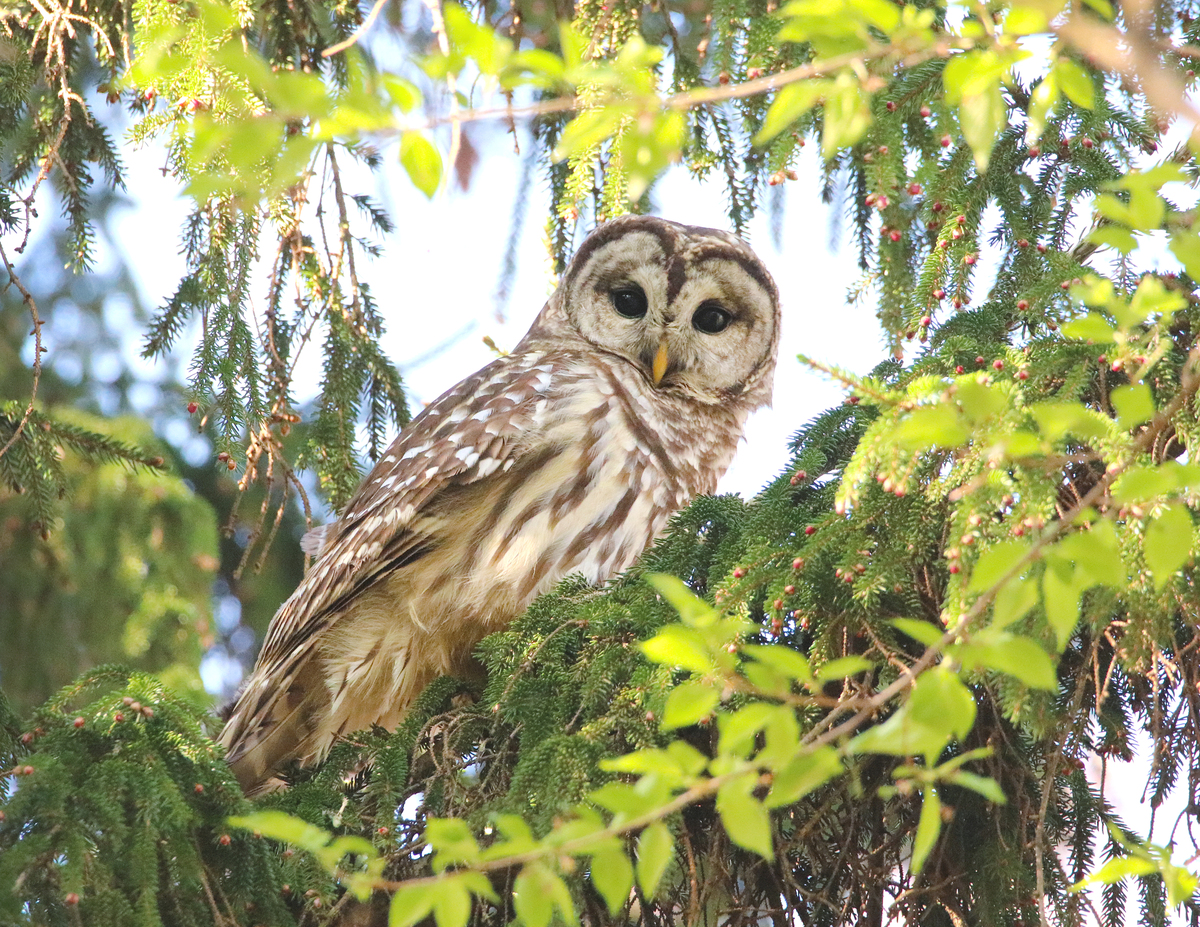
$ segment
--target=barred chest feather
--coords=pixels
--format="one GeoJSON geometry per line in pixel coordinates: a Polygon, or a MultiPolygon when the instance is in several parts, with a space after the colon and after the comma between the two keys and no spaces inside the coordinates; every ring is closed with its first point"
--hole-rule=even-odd
{"type": "Polygon", "coordinates": [[[490,583],[510,585],[523,605],[565,576],[577,572],[596,584],[627,568],[664,529],[670,516],[698,494],[711,492],[731,462],[745,416],[729,415],[728,428],[711,428],[698,435],[689,425],[694,412],[679,397],[658,395],[648,383],[619,383],[616,370],[599,365],[597,370],[563,374],[553,412],[546,414],[539,443],[544,448],[514,470],[492,530],[470,557],[490,583]],[[646,423],[658,423],[652,432],[646,423]]]}

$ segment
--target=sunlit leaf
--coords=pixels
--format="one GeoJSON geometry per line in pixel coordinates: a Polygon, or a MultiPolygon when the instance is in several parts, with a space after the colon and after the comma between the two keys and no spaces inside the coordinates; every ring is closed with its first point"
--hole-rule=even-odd
{"type": "Polygon", "coordinates": [[[762,146],[787,129],[801,116],[812,108],[822,96],[828,92],[832,82],[825,80],[796,81],[786,85],[779,90],[766,114],[761,128],[754,139],[754,144],[762,146]]]}
{"type": "Polygon", "coordinates": [[[913,844],[913,853],[911,870],[915,875],[921,871],[941,832],[941,801],[934,786],[927,786],[923,791],[922,807],[913,844]]]}
{"type": "Polygon", "coordinates": [[[388,927],[411,927],[425,919],[432,911],[435,898],[433,893],[429,891],[427,887],[423,886],[403,886],[393,894],[389,907],[388,927]]]}
{"type": "Polygon", "coordinates": [[[764,801],[765,806],[771,808],[779,807],[794,803],[843,771],[842,760],[831,746],[822,746],[796,756],[781,768],[775,770],[770,791],[764,801]]]}
{"type": "Polygon", "coordinates": [[[774,856],[769,815],[764,807],[751,793],[756,777],[752,775],[748,778],[731,780],[718,790],[716,806],[723,827],[732,841],[739,846],[756,853],[768,861],[773,860],[774,856]]]}
{"type": "Polygon", "coordinates": [[[1144,555],[1157,589],[1162,589],[1170,579],[1191,558],[1192,538],[1192,521],[1186,506],[1172,504],[1160,513],[1147,527],[1144,540],[1144,555]]]}
{"type": "Polygon", "coordinates": [[[701,675],[712,673],[715,669],[716,665],[702,637],[694,629],[676,625],[666,625],[654,637],[640,644],[641,650],[653,661],[687,669],[701,675]]]}
{"type": "Polygon", "coordinates": [[[668,574],[652,573],[646,575],[645,579],[679,614],[681,621],[689,626],[700,627],[711,625],[720,617],[714,608],[698,596],[679,578],[668,574]]]}
{"type": "Polygon", "coordinates": [[[696,682],[688,682],[675,687],[670,692],[660,722],[661,729],[669,730],[694,724],[709,716],[719,703],[720,695],[714,686],[696,682]]]}
{"type": "Polygon", "coordinates": [[[590,867],[591,881],[604,899],[610,913],[616,915],[623,907],[628,900],[634,877],[633,865],[623,851],[616,846],[593,854],[590,867]]]}
{"type": "Polygon", "coordinates": [[[674,841],[666,825],[660,821],[646,827],[638,839],[636,868],[638,883],[646,897],[650,898],[654,897],[659,883],[674,854],[674,841]]]}
{"type": "MultiPolygon", "coordinates": [[[[966,666],[977,669],[990,670],[1010,675],[1033,688],[1052,690],[1057,688],[1057,678],[1052,660],[1042,647],[1029,638],[996,631],[981,633],[968,643],[954,649],[954,656],[966,666]]],[[[1036,594],[1036,585],[1031,582],[1026,585],[1036,594]]]]}
{"type": "Polygon", "coordinates": [[[1083,66],[1071,58],[1061,57],[1054,63],[1054,74],[1062,93],[1078,106],[1088,109],[1093,109],[1095,104],[1095,90],[1092,77],[1083,66]]]}
{"type": "Polygon", "coordinates": [[[423,133],[412,131],[402,133],[400,144],[400,161],[413,184],[428,197],[432,198],[440,185],[442,173],[442,157],[434,145],[423,133]]]}

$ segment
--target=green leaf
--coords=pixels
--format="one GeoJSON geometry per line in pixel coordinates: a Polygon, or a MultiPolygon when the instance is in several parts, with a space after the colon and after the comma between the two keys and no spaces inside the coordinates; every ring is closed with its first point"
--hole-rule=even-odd
{"type": "Polygon", "coordinates": [[[756,761],[772,768],[780,767],[790,761],[802,749],[800,743],[800,731],[794,711],[790,706],[782,705],[775,707],[763,729],[765,742],[763,748],[756,756],[756,761]]]}
{"type": "Polygon", "coordinates": [[[699,675],[706,675],[715,672],[716,666],[703,638],[696,630],[678,625],[666,625],[652,638],[640,644],[640,649],[653,661],[690,670],[699,675]]]}
{"type": "Polygon", "coordinates": [[[746,644],[741,648],[743,653],[781,673],[792,680],[804,683],[812,682],[814,678],[809,662],[803,654],[783,645],[764,645],[746,644]]]}
{"type": "Polygon", "coordinates": [[[682,622],[691,627],[706,627],[715,623],[719,618],[719,614],[715,609],[689,589],[683,581],[673,575],[658,573],[646,574],[645,581],[677,611],[682,622]]]}
{"type": "Polygon", "coordinates": [[[1054,72],[1050,71],[1037,85],[1031,94],[1026,135],[1027,144],[1035,144],[1043,134],[1050,113],[1059,99],[1059,87],[1054,72]]]}
{"type": "Polygon", "coordinates": [[[1145,529],[1144,552],[1147,565],[1154,579],[1156,589],[1161,590],[1171,578],[1190,559],[1193,538],[1192,521],[1188,509],[1182,505],[1170,505],[1145,529]]]}
{"type": "Polygon", "coordinates": [[[634,877],[633,865],[625,854],[619,847],[615,846],[593,854],[590,867],[591,881],[604,899],[610,913],[615,916],[624,906],[628,900],[634,877]]]}
{"type": "Polygon", "coordinates": [[[1129,468],[1113,485],[1112,494],[1115,501],[1121,504],[1146,501],[1177,492],[1192,491],[1200,488],[1200,466],[1192,463],[1184,464],[1168,459],[1157,465],[1136,465],[1129,468]]]}
{"type": "Polygon", "coordinates": [[[1200,235],[1194,230],[1183,232],[1171,236],[1169,247],[1171,251],[1184,267],[1188,275],[1194,281],[1200,281],[1200,235]]]}
{"type": "Polygon", "coordinates": [[[531,831],[527,822],[519,815],[508,813],[493,813],[489,818],[497,831],[507,839],[505,841],[493,843],[480,854],[486,859],[519,853],[529,852],[537,848],[538,842],[531,831]]]}
{"type": "Polygon", "coordinates": [[[1152,418],[1156,411],[1150,388],[1146,383],[1132,383],[1114,388],[1110,394],[1110,399],[1118,414],[1118,420],[1122,428],[1131,429],[1152,418]]]}
{"type": "Polygon", "coordinates": [[[931,729],[943,728],[950,734],[961,740],[969,733],[974,724],[977,709],[974,697],[970,691],[956,675],[944,666],[939,666],[920,675],[913,686],[908,705],[912,720],[931,729]]]}
{"type": "Polygon", "coordinates": [[[719,753],[727,755],[748,756],[754,746],[756,735],[769,721],[776,707],[762,702],[752,702],[732,713],[723,713],[718,716],[718,723],[720,732],[719,753]]]}
{"type": "Polygon", "coordinates": [[[670,691],[659,726],[664,730],[670,730],[695,724],[707,717],[715,710],[720,700],[720,694],[713,686],[700,682],[687,682],[675,687],[670,691]]]}
{"type": "Polygon", "coordinates": [[[1175,908],[1182,904],[1194,895],[1200,882],[1199,878],[1184,867],[1172,864],[1167,860],[1160,869],[1168,895],[1168,907],[1175,908]]]}
{"type": "Polygon", "coordinates": [[[624,819],[633,818],[652,810],[653,802],[628,783],[613,781],[606,784],[588,793],[588,800],[624,819]]]}
{"type": "Polygon", "coordinates": [[[659,883],[674,854],[674,842],[669,830],[665,824],[660,821],[652,824],[644,829],[638,840],[636,869],[638,882],[646,898],[654,897],[659,883]]]}
{"type": "Polygon", "coordinates": [[[751,792],[757,780],[757,775],[752,774],[732,780],[719,788],[715,804],[724,828],[732,841],[739,846],[756,853],[770,862],[774,859],[770,820],[768,813],[761,803],[752,796],[751,792]]]}
{"type": "Polygon", "coordinates": [[[1137,241],[1133,233],[1127,228],[1117,225],[1101,225],[1091,230],[1087,236],[1087,240],[1098,245],[1105,245],[1111,247],[1125,255],[1127,255],[1137,247],[1137,241]]]}
{"type": "Polygon", "coordinates": [[[927,786],[923,791],[923,801],[917,829],[914,839],[911,871],[914,876],[920,873],[939,836],[941,828],[941,801],[934,786],[927,786]]]}
{"type": "Polygon", "coordinates": [[[874,665],[862,656],[850,655],[834,659],[824,664],[817,670],[816,675],[817,680],[823,682],[836,679],[842,679],[872,669],[874,665]]]}
{"type": "Polygon", "coordinates": [[[429,886],[435,895],[433,910],[438,927],[465,927],[471,914],[471,894],[459,879],[450,878],[429,886]]]}
{"type": "Polygon", "coordinates": [[[824,112],[824,123],[822,137],[822,153],[826,160],[831,160],[842,149],[858,142],[870,124],[872,118],[867,95],[863,92],[857,77],[847,70],[838,73],[835,85],[828,90],[824,112]]]}
{"type": "Polygon", "coordinates": [[[941,726],[935,729],[914,722],[905,704],[883,722],[860,733],[850,741],[847,749],[854,754],[875,753],[897,756],[936,755],[949,743],[949,733],[941,726]]]}
{"type": "Polygon", "coordinates": [[[1078,620],[1079,612],[1079,599],[1087,580],[1080,580],[1073,561],[1054,554],[1046,554],[1047,567],[1042,578],[1043,603],[1048,623],[1055,632],[1059,651],[1063,651],[1078,620]]]}
{"type": "Polygon", "coordinates": [[[989,777],[985,777],[963,770],[958,770],[946,779],[947,783],[970,789],[974,791],[995,804],[1007,804],[1007,799],[1003,791],[995,780],[989,777]]]}
{"type": "Polygon", "coordinates": [[[1038,585],[1035,581],[1022,577],[1008,583],[996,594],[992,608],[993,616],[992,627],[1003,628],[1023,618],[1038,603],[1038,585]]]}
{"type": "Polygon", "coordinates": [[[774,808],[790,805],[843,772],[843,764],[836,750],[826,745],[796,756],[780,769],[775,770],[770,791],[764,801],[765,807],[774,808]]]}
{"type": "Polygon", "coordinates": [[[958,410],[953,404],[940,403],[935,405],[917,407],[905,416],[896,424],[891,433],[891,440],[901,447],[916,450],[925,450],[931,445],[948,448],[958,447],[969,439],[970,433],[960,420],[958,410]]]}
{"type": "Polygon", "coordinates": [[[601,760],[601,768],[606,771],[630,773],[642,775],[654,775],[672,785],[683,785],[688,777],[677,758],[670,751],[654,748],[648,748],[617,757],[601,760]]]}
{"type": "Polygon", "coordinates": [[[1051,402],[1036,403],[1029,408],[1029,412],[1036,422],[1040,431],[1051,441],[1063,441],[1070,437],[1085,441],[1103,440],[1109,436],[1110,421],[1104,416],[1077,403],[1051,402]]]}
{"type": "Polygon", "coordinates": [[[582,112],[577,116],[563,129],[553,153],[553,160],[560,161],[571,156],[586,152],[615,134],[623,120],[629,116],[628,108],[614,105],[582,112]]]}
{"type": "Polygon", "coordinates": [[[1105,585],[1120,590],[1126,585],[1127,573],[1120,552],[1120,546],[1113,523],[1108,520],[1098,520],[1086,529],[1073,532],[1061,540],[1055,549],[1055,556],[1068,558],[1076,564],[1077,577],[1081,585],[1081,591],[1093,584],[1105,585]]]}
{"type": "Polygon", "coordinates": [[[760,147],[764,146],[775,137],[790,127],[801,116],[812,108],[820,98],[828,92],[832,82],[827,80],[808,80],[787,84],[778,91],[766,114],[761,128],[754,139],[754,144],[760,147]]]}
{"type": "Polygon", "coordinates": [[[958,382],[958,391],[956,396],[968,421],[974,424],[984,423],[1010,413],[1012,404],[1009,393],[993,384],[989,385],[973,378],[961,378],[958,382]]]}
{"type": "Polygon", "coordinates": [[[1133,856],[1126,856],[1112,859],[1107,862],[1098,870],[1072,886],[1072,891],[1079,891],[1093,884],[1111,884],[1130,876],[1150,875],[1157,871],[1157,867],[1153,861],[1148,858],[1133,856]]]}
{"type": "Polygon", "coordinates": [[[458,818],[440,819],[431,817],[426,823],[425,838],[435,852],[434,869],[439,872],[454,863],[472,864],[479,859],[479,846],[465,821],[458,818]]]}
{"type": "Polygon", "coordinates": [[[432,911],[435,897],[428,885],[400,887],[392,897],[389,907],[388,927],[411,927],[425,919],[432,911]]]}
{"type": "Polygon", "coordinates": [[[1142,277],[1126,311],[1122,313],[1119,305],[1114,304],[1110,309],[1125,328],[1131,330],[1142,325],[1151,324],[1159,319],[1167,320],[1188,303],[1182,294],[1173,290],[1168,290],[1160,278],[1147,274],[1142,277]]]}
{"type": "Polygon", "coordinates": [[[962,134],[970,148],[980,172],[986,171],[991,155],[991,149],[998,135],[1008,123],[1008,110],[1004,105],[1004,99],[1000,91],[1000,82],[997,82],[982,94],[965,97],[959,110],[959,117],[962,127],[962,134]]]}
{"type": "MultiPolygon", "coordinates": [[[[953,649],[953,656],[965,666],[978,669],[992,670],[1010,675],[1032,688],[1054,690],[1058,685],[1054,665],[1048,654],[1035,642],[1028,638],[988,629],[975,637],[971,642],[953,649]]],[[[1037,588],[1029,583],[1030,588],[1037,588]]]]}
{"type": "Polygon", "coordinates": [[[853,753],[877,753],[900,756],[918,755],[935,758],[955,736],[962,738],[973,726],[976,710],[974,699],[970,692],[955,675],[943,666],[924,672],[914,684],[909,699],[884,722],[866,730],[851,740],[847,750],[853,753]]]}
{"type": "Polygon", "coordinates": [[[1042,7],[1033,5],[1012,5],[1004,19],[1004,33],[1011,35],[1029,35],[1047,31],[1048,27],[1047,13],[1042,7]]]}
{"type": "Polygon", "coordinates": [[[642,118],[634,120],[627,126],[620,139],[620,151],[623,164],[628,176],[626,199],[631,203],[637,203],[652,183],[669,165],[678,161],[683,147],[687,139],[687,123],[684,114],[678,111],[659,112],[649,120],[642,118]]]}
{"type": "Polygon", "coordinates": [[[442,161],[440,153],[430,140],[420,132],[408,131],[401,134],[400,147],[400,161],[414,185],[428,197],[432,198],[440,185],[442,173],[442,161]]]}
{"type": "Polygon", "coordinates": [[[240,816],[231,816],[226,820],[232,826],[257,832],[266,837],[288,843],[312,852],[323,850],[333,838],[332,834],[301,819],[278,810],[266,810],[240,816]]]}
{"type": "Polygon", "coordinates": [[[982,592],[991,588],[1020,563],[1028,554],[1031,548],[1027,543],[1013,540],[996,543],[982,553],[973,570],[968,587],[969,591],[982,592]]]}
{"type": "Polygon", "coordinates": [[[1058,59],[1054,65],[1054,72],[1058,85],[1063,93],[1076,105],[1088,109],[1093,109],[1095,104],[1095,90],[1092,77],[1082,65],[1072,59],[1064,57],[1058,59]]]}
{"type": "Polygon", "coordinates": [[[928,621],[906,618],[897,618],[890,621],[892,625],[905,634],[927,647],[931,646],[939,642],[944,636],[943,630],[928,621]]]}
{"type": "Polygon", "coordinates": [[[1013,59],[1004,57],[989,49],[966,52],[951,58],[944,70],[943,77],[948,103],[959,103],[959,118],[963,136],[972,150],[978,168],[981,172],[986,170],[994,140],[1007,123],[1007,111],[1001,91],[1001,84],[1013,59]]]}
{"type": "Polygon", "coordinates": [[[550,894],[546,891],[541,877],[546,871],[544,865],[535,863],[526,865],[517,876],[514,882],[512,896],[516,916],[527,927],[549,927],[553,914],[553,902],[550,894]]]}
{"type": "Polygon", "coordinates": [[[1116,330],[1102,315],[1093,312],[1082,318],[1067,322],[1062,327],[1063,334],[1068,337],[1080,340],[1088,340],[1098,343],[1107,343],[1112,341],[1116,330]]]}

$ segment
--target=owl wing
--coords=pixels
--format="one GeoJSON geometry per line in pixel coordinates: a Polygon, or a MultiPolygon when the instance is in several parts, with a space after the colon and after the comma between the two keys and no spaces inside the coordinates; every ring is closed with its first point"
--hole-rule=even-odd
{"type": "Polygon", "coordinates": [[[348,599],[419,554],[424,539],[413,524],[416,517],[440,492],[485,478],[498,471],[509,469],[537,440],[555,365],[537,356],[501,358],[467,378],[427,407],[387,450],[360,487],[337,522],[325,526],[319,541],[319,558],[273,620],[262,649],[260,663],[283,657],[326,625],[326,617],[348,599]]]}
{"type": "MultiPolygon", "coordinates": [[[[419,414],[383,455],[350,502],[341,518],[309,542],[320,549],[317,561],[272,620],[254,671],[229,715],[222,737],[232,764],[259,743],[269,727],[281,724],[276,702],[295,684],[317,638],[333,624],[342,606],[393,570],[413,561],[428,549],[418,515],[442,491],[489,477],[497,471],[508,469],[528,451],[537,448],[555,365],[540,354],[503,357],[459,383],[419,414]]],[[[285,708],[290,715],[300,706],[285,708]]]]}

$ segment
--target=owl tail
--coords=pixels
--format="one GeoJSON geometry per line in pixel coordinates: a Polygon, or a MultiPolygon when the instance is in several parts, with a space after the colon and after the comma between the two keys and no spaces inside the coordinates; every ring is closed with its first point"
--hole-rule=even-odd
{"type": "Polygon", "coordinates": [[[316,719],[328,714],[329,696],[316,660],[309,657],[291,676],[286,687],[280,691],[263,692],[261,682],[253,679],[236,702],[221,736],[227,751],[227,761],[247,796],[254,797],[282,788],[285,784],[278,774],[290,763],[297,760],[305,766],[320,754],[316,719]]]}

